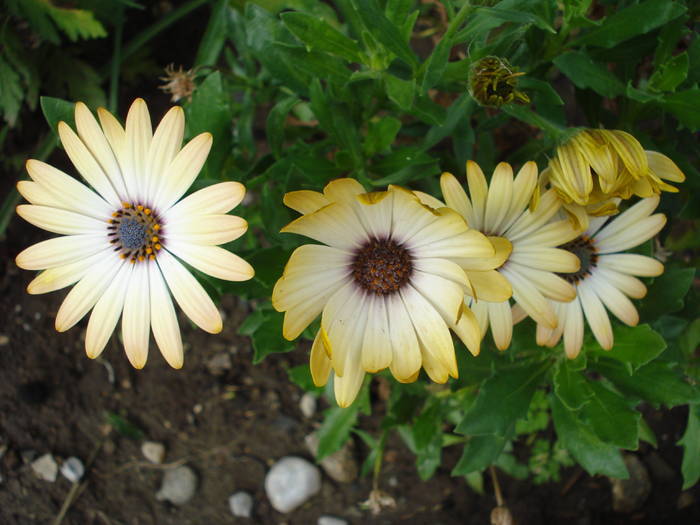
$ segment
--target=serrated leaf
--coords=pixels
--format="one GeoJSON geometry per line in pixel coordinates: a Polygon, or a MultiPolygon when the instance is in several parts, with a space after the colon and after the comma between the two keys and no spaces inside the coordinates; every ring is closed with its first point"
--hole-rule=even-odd
{"type": "Polygon", "coordinates": [[[678,2],[669,2],[665,0],[648,0],[615,11],[603,20],[602,24],[583,35],[570,44],[573,47],[579,47],[583,45],[589,45],[607,48],[611,48],[622,42],[638,35],[644,34],[656,28],[661,26],[685,13],[686,7],[678,2]]]}
{"type": "Polygon", "coordinates": [[[64,31],[71,41],[76,41],[82,39],[98,38],[107,36],[107,32],[102,24],[96,19],[91,11],[80,9],[62,8],[51,5],[48,9],[48,13],[59,28],[64,31]]]}
{"type": "Polygon", "coordinates": [[[552,408],[552,417],[559,441],[590,475],[601,474],[618,478],[627,479],[629,475],[619,450],[616,446],[605,443],[598,438],[589,427],[578,419],[577,413],[567,408],[553,395],[550,399],[552,408]]]}
{"type": "Polygon", "coordinates": [[[683,485],[682,490],[687,490],[697,483],[700,478],[700,448],[698,445],[700,442],[700,404],[694,404],[689,406],[688,422],[684,434],[677,444],[683,446],[684,450],[682,464],[683,485]]]}
{"type": "Polygon", "coordinates": [[[375,122],[371,120],[368,124],[368,131],[363,144],[363,148],[367,156],[372,156],[377,153],[383,152],[389,148],[394,141],[397,134],[401,127],[401,121],[391,116],[387,116],[382,118],[375,122]]]}
{"type": "Polygon", "coordinates": [[[266,357],[271,354],[288,352],[294,349],[296,345],[295,342],[286,340],[282,335],[282,330],[283,314],[271,310],[266,312],[265,318],[251,336],[252,344],[254,352],[253,363],[258,364],[266,357]]]}
{"type": "Polygon", "coordinates": [[[415,80],[407,80],[401,79],[390,74],[386,74],[384,77],[386,88],[387,96],[403,110],[408,110],[412,107],[416,89],[415,80]]]}
{"type": "Polygon", "coordinates": [[[638,447],[640,413],[630,408],[625,399],[596,381],[589,381],[588,385],[591,395],[588,402],[581,410],[582,415],[589,421],[594,432],[601,441],[620,447],[633,450],[638,447]]]}
{"type": "Polygon", "coordinates": [[[661,65],[650,77],[648,86],[650,90],[657,91],[672,91],[686,79],[688,74],[689,62],[688,53],[684,52],[671,58],[661,65]]]}
{"type": "Polygon", "coordinates": [[[587,340],[584,345],[587,352],[617,360],[629,366],[631,370],[635,370],[654,359],[666,349],[666,342],[662,336],[646,324],[633,327],[622,325],[615,325],[613,330],[614,344],[611,350],[605,351],[593,340],[587,340]]]}
{"type": "Polygon", "coordinates": [[[565,359],[558,362],[554,372],[553,381],[555,393],[561,402],[570,410],[578,410],[588,403],[593,394],[590,389],[584,375],[578,371],[574,370],[569,364],[569,360],[565,359]]]}
{"type": "Polygon", "coordinates": [[[661,106],[670,112],[685,126],[691,131],[695,132],[700,130],[700,88],[694,87],[687,90],[674,93],[670,93],[666,94],[661,102],[661,106]]]}
{"type": "Polygon", "coordinates": [[[578,88],[583,89],[589,88],[606,97],[612,98],[625,93],[626,87],[614,74],[609,71],[602,65],[594,62],[592,58],[583,52],[579,51],[568,51],[554,58],[553,62],[578,88]]]}
{"type": "Polygon", "coordinates": [[[466,413],[464,417],[454,430],[458,433],[475,436],[489,435],[504,436],[509,429],[513,426],[516,420],[526,414],[533,395],[546,370],[551,366],[551,362],[527,364],[512,369],[500,370],[492,377],[486,380],[480,390],[475,403],[466,413]]]}
{"type": "Polygon", "coordinates": [[[361,51],[357,43],[334,28],[323,19],[301,12],[288,12],[281,15],[282,20],[288,29],[301,41],[306,45],[309,50],[314,49],[318,51],[329,53],[345,59],[351,62],[362,62],[361,51]]]}

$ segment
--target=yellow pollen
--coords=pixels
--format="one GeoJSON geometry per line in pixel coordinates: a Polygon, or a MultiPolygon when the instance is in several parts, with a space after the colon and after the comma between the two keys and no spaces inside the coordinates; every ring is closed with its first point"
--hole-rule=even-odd
{"type": "Polygon", "coordinates": [[[122,259],[126,259],[126,254],[123,254],[123,253],[118,256],[122,259]]]}
{"type": "Polygon", "coordinates": [[[131,204],[127,202],[123,202],[122,205],[122,207],[127,209],[130,208],[131,208],[131,204]]]}
{"type": "Polygon", "coordinates": [[[146,215],[150,215],[151,214],[151,210],[149,208],[145,208],[144,211],[144,212],[146,215]]]}
{"type": "Polygon", "coordinates": [[[155,255],[150,255],[149,258],[151,260],[155,260],[155,255]]]}
{"type": "Polygon", "coordinates": [[[138,258],[139,261],[142,261],[146,258],[142,255],[141,254],[138,258]]]}
{"type": "Polygon", "coordinates": [[[152,242],[156,243],[160,240],[159,239],[157,236],[153,236],[151,240],[152,240],[152,242]]]}
{"type": "Polygon", "coordinates": [[[153,251],[152,248],[148,247],[147,247],[145,251],[147,252],[145,253],[151,255],[153,251]]]}
{"type": "Polygon", "coordinates": [[[136,260],[137,259],[133,258],[131,260],[130,258],[130,263],[133,264],[135,264],[136,260]]]}
{"type": "Polygon", "coordinates": [[[141,211],[144,209],[143,205],[138,205],[137,208],[140,212],[141,211]]]}
{"type": "Polygon", "coordinates": [[[153,228],[155,231],[159,231],[160,230],[160,226],[159,224],[155,224],[153,227],[153,228]]]}
{"type": "Polygon", "coordinates": [[[113,212],[111,216],[113,217],[117,217],[118,215],[118,213],[117,212],[113,212]]]}
{"type": "Polygon", "coordinates": [[[155,248],[156,250],[160,250],[161,249],[161,245],[159,244],[155,244],[155,248]]]}

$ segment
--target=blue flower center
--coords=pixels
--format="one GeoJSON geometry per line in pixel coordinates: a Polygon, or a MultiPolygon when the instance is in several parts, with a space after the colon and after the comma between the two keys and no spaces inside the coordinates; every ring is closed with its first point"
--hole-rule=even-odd
{"type": "Polygon", "coordinates": [[[158,251],[162,249],[162,234],[160,218],[154,211],[141,205],[135,205],[125,202],[120,209],[114,212],[108,226],[108,235],[115,251],[124,259],[128,259],[132,263],[155,259],[158,251]]]}
{"type": "Polygon", "coordinates": [[[130,218],[124,218],[119,224],[117,231],[117,235],[121,242],[123,248],[129,250],[136,250],[143,247],[147,240],[146,234],[147,232],[147,227],[144,223],[140,222],[136,219],[130,218]]]}

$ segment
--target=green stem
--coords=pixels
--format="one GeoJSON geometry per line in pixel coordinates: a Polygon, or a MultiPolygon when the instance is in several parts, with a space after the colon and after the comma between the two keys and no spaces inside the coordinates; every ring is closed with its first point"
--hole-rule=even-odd
{"type": "Polygon", "coordinates": [[[124,18],[122,5],[118,9],[114,38],[114,47],[111,65],[109,97],[109,102],[108,106],[111,113],[116,114],[118,101],[118,85],[121,61],[121,51],[123,34],[124,18]]]}
{"type": "Polygon", "coordinates": [[[450,38],[454,34],[464,21],[469,13],[472,11],[473,7],[469,1],[467,0],[460,9],[450,22],[446,31],[442,38],[445,39],[450,38]]]}
{"type": "MultiPolygon", "coordinates": [[[[12,188],[0,207],[0,239],[4,239],[6,230],[9,223],[15,212],[15,208],[20,201],[21,197],[16,188],[12,188]]],[[[53,132],[49,132],[42,140],[36,152],[35,158],[43,161],[49,157],[57,145],[56,138],[53,132]]]]}
{"type": "Polygon", "coordinates": [[[377,454],[374,462],[373,471],[373,490],[378,490],[379,486],[379,478],[381,471],[384,450],[386,443],[388,432],[387,430],[383,430],[379,442],[377,449],[377,454]]]}

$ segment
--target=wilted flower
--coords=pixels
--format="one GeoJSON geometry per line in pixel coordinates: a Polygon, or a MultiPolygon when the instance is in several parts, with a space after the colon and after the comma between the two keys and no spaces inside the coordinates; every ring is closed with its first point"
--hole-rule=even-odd
{"type": "Polygon", "coordinates": [[[17,213],[32,224],[63,236],[43,241],[24,250],[16,258],[17,266],[29,270],[43,270],[28,286],[28,293],[38,294],[57,290],[76,283],[63,302],[56,316],[56,330],[65,331],[72,327],[92,309],[85,341],[87,356],[94,358],[101,354],[121,315],[123,344],[133,367],[140,368],[146,364],[151,328],[157,344],[168,363],[178,369],[183,363],[182,342],[171,295],[195,324],[211,334],[222,330],[222,321],[218,310],[204,289],[179,260],[213,277],[235,281],[251,279],[254,270],[247,262],[216,245],[232,241],[247,231],[246,220],[226,214],[242,200],[246,189],[237,181],[215,184],[181,199],[198,174],[208,155],[212,142],[211,133],[199,134],[181,149],[184,127],[183,110],[177,106],[169,110],[153,134],[146,102],[138,98],[129,109],[125,130],[111,114],[102,108],[98,110],[100,125],[85,104],[77,103],[75,110],[77,134],[64,122],[59,122],[58,129],[63,146],[77,170],[93,189],[53,167],[38,160],[28,160],[27,169],[32,181],[18,182],[18,191],[32,204],[18,206],[17,213]]]}
{"type": "Polygon", "coordinates": [[[171,102],[176,102],[183,99],[191,100],[192,94],[196,87],[194,80],[196,72],[196,69],[191,69],[186,71],[180,66],[176,71],[174,64],[169,64],[165,69],[166,76],[159,78],[167,83],[158,88],[167,93],[171,94],[171,102]]]}
{"type": "Polygon", "coordinates": [[[283,332],[285,339],[294,339],[321,313],[321,326],[313,343],[310,360],[313,379],[317,385],[324,385],[333,368],[336,400],[340,406],[347,406],[355,399],[366,372],[376,372],[388,367],[399,382],[415,381],[422,366],[432,380],[441,383],[458,374],[450,328],[455,331],[472,353],[478,353],[481,336],[476,318],[463,302],[464,294],[471,286],[465,272],[453,261],[478,257],[493,258],[494,247],[483,234],[469,228],[458,214],[446,208],[433,210],[421,204],[413,193],[391,185],[388,191],[369,193],[354,179],[339,179],[328,184],[322,193],[298,190],[285,195],[285,204],[304,214],[281,231],[302,234],[323,243],[303,245],[295,250],[274,288],[272,299],[274,308],[285,313],[283,332]]]}
{"type": "Polygon", "coordinates": [[[476,101],[483,106],[500,107],[506,104],[514,102],[527,104],[531,101],[526,94],[517,89],[518,78],[526,73],[516,72],[506,59],[493,56],[487,56],[477,61],[471,65],[469,77],[469,92],[476,101]]]}

